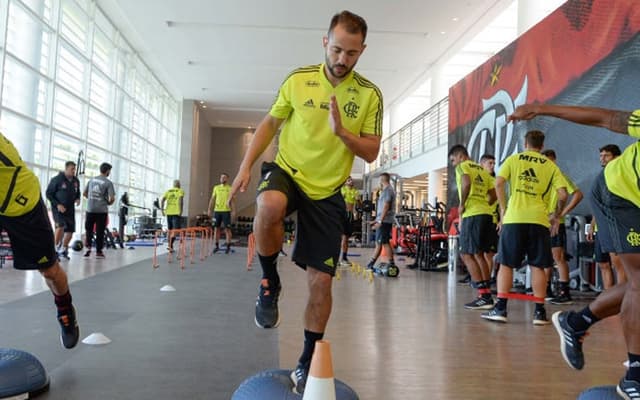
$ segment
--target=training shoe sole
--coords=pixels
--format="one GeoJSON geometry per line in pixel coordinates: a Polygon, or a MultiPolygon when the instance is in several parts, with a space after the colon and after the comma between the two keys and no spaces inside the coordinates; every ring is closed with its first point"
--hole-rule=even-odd
{"type": "Polygon", "coordinates": [[[468,310],[489,310],[491,309],[496,305],[492,304],[486,304],[488,305],[478,306],[473,306],[465,305],[464,308],[468,310]]]}
{"type": "Polygon", "coordinates": [[[565,350],[566,345],[563,330],[560,324],[559,320],[559,316],[561,312],[555,312],[552,316],[552,322],[560,338],[560,349],[562,356],[565,361],[572,369],[579,370],[579,368],[574,367],[567,356],[565,350]]]}
{"type": "Polygon", "coordinates": [[[278,327],[280,323],[280,315],[278,315],[278,319],[277,320],[273,326],[261,326],[254,315],[254,321],[257,327],[263,329],[273,329],[278,327]]]}
{"type": "Polygon", "coordinates": [[[533,320],[533,325],[538,326],[543,326],[550,325],[551,323],[550,321],[546,320],[533,320]]]}
{"type": "Polygon", "coordinates": [[[482,315],[482,318],[493,322],[503,323],[507,323],[507,317],[501,316],[488,316],[482,315]]]}
{"type": "Polygon", "coordinates": [[[573,303],[573,301],[572,300],[566,301],[554,301],[553,299],[549,301],[550,303],[550,304],[563,306],[564,305],[572,305],[573,303]]]}

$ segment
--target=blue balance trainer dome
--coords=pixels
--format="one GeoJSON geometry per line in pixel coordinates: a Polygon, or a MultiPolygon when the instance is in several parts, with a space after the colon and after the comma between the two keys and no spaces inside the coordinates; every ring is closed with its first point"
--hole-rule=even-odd
{"type": "Polygon", "coordinates": [[[596,387],[590,388],[584,391],[578,396],[577,400],[619,400],[620,398],[616,392],[616,386],[600,386],[596,387]]]}
{"type": "Polygon", "coordinates": [[[12,349],[0,348],[0,399],[11,397],[29,395],[24,398],[30,398],[47,390],[49,386],[49,378],[44,368],[38,359],[32,355],[26,352],[12,349]]]}
{"type": "MultiPolygon", "coordinates": [[[[232,400],[301,400],[303,396],[293,392],[293,385],[290,378],[291,370],[268,370],[259,373],[246,379],[233,394],[232,400]]],[[[348,386],[343,382],[335,379],[336,397],[337,400],[359,400],[358,395],[348,386]]]]}

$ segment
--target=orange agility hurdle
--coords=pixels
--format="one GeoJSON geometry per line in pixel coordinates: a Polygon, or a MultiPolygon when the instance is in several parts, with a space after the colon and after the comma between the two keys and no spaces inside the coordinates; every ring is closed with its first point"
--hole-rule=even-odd
{"type": "MultiPolygon", "coordinates": [[[[180,261],[180,265],[181,269],[185,269],[185,263],[187,256],[187,247],[186,238],[190,239],[189,257],[191,265],[195,263],[194,259],[196,255],[196,249],[198,238],[200,238],[200,262],[210,255],[209,249],[213,246],[213,230],[209,227],[190,227],[188,228],[174,229],[167,231],[167,239],[170,244],[172,239],[179,237],[180,241],[177,257],[180,261]]],[[[163,231],[156,231],[154,237],[154,252],[152,262],[154,269],[159,267],[157,252],[158,240],[163,231]]],[[[173,262],[173,252],[170,251],[167,258],[169,264],[173,262]]]]}

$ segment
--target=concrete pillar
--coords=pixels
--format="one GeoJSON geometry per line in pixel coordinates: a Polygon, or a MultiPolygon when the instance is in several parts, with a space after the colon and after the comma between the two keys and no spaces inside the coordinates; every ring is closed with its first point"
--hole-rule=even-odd
{"type": "Polygon", "coordinates": [[[183,216],[187,216],[190,209],[190,198],[192,194],[191,185],[191,171],[192,149],[194,138],[194,134],[197,130],[196,105],[193,100],[184,100],[182,104],[183,109],[182,116],[180,138],[179,170],[178,175],[181,182],[181,187],[185,193],[184,206],[186,212],[183,212],[183,216]]]}
{"type": "Polygon", "coordinates": [[[442,199],[442,172],[438,170],[434,170],[429,172],[428,190],[428,195],[427,200],[430,205],[435,205],[436,200],[446,202],[446,199],[442,199]]]}
{"type": "Polygon", "coordinates": [[[438,102],[448,96],[449,85],[444,76],[444,71],[442,65],[435,65],[431,70],[431,100],[430,105],[436,104],[438,102]]]}

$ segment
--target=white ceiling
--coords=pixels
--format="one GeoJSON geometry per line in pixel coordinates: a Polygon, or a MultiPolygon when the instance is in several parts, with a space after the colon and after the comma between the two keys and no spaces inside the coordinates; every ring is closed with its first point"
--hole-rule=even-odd
{"type": "Polygon", "coordinates": [[[381,88],[387,106],[421,83],[421,79],[430,66],[449,57],[480,29],[483,23],[511,4],[513,0],[404,0],[400,1],[326,0],[322,2],[281,0],[264,1],[172,0],[137,1],[125,0],[98,0],[99,5],[123,33],[158,77],[178,98],[204,100],[207,106],[206,116],[212,126],[242,127],[255,126],[268,109],[283,78],[295,67],[322,62],[324,58],[321,41],[332,15],[345,8],[364,17],[369,24],[368,48],[361,58],[357,70],[381,88]]]}

